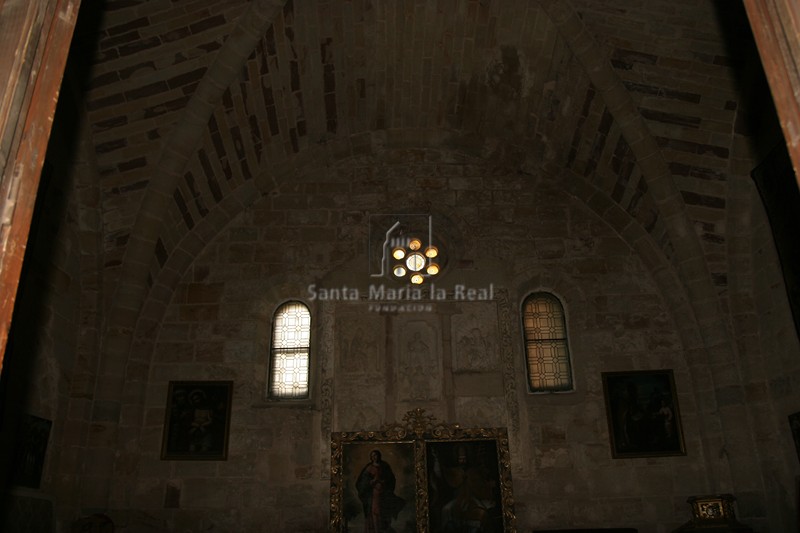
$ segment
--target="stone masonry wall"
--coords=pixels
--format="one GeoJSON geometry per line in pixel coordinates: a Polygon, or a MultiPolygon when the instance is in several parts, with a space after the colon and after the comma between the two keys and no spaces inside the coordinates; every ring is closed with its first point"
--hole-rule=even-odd
{"type": "Polygon", "coordinates": [[[519,528],[613,525],[639,527],[641,531],[667,532],[686,520],[685,497],[710,489],[687,367],[670,314],[650,275],[625,241],[549,177],[511,175],[442,151],[400,151],[387,155],[385,162],[354,159],[333,168],[341,185],[349,184],[350,194],[337,194],[335,182],[289,185],[241,214],[204,250],[184,276],[159,327],[149,373],[136,479],[126,490],[125,503],[116,511],[119,525],[133,529],[144,511],[153,527],[198,530],[210,527],[255,531],[327,531],[330,431],[378,428],[381,423],[400,419],[408,407],[423,406],[440,419],[472,425],[508,426],[519,528]],[[365,248],[368,214],[429,205],[459,260],[448,264],[441,285],[493,283],[498,292],[492,303],[435,303],[430,311],[371,313],[367,303],[310,300],[308,285],[365,287],[369,283],[365,248]],[[600,372],[673,368],[686,440],[687,456],[621,460],[611,458],[600,372]],[[168,381],[229,378],[235,385],[229,458],[223,462],[161,461],[159,455],[168,381]],[[540,288],[560,295],[566,307],[577,391],[558,395],[534,395],[527,392],[518,313],[524,295],[540,288]],[[308,302],[314,317],[312,399],[295,406],[264,399],[272,312],[282,301],[295,298],[308,302]],[[430,381],[422,388],[408,379],[417,365],[407,359],[413,332],[427,344],[430,381]],[[475,328],[487,349],[485,361],[469,357],[475,328]],[[369,185],[369,192],[358,193],[359,184],[369,185]],[[304,198],[302,207],[290,200],[304,198]]]}

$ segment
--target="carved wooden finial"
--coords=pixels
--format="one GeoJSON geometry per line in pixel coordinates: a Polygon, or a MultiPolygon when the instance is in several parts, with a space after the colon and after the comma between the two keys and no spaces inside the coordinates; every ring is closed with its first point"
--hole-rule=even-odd
{"type": "Polygon", "coordinates": [[[418,437],[420,437],[433,428],[434,424],[435,416],[425,414],[425,409],[421,408],[416,408],[404,414],[403,421],[409,430],[410,430],[418,437]]]}

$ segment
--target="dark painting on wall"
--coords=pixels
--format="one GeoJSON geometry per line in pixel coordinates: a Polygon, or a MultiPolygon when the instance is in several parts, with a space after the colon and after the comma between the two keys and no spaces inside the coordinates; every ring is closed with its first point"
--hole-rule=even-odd
{"type": "Polygon", "coordinates": [[[21,418],[19,422],[15,452],[15,462],[13,466],[13,485],[38,489],[40,487],[49,437],[52,425],[51,421],[37,416],[25,414],[21,418]]]}
{"type": "Polygon", "coordinates": [[[800,459],[800,412],[796,412],[788,416],[789,423],[795,446],[798,456],[799,461],[800,459]]]}
{"type": "Polygon", "coordinates": [[[426,443],[429,508],[429,527],[431,533],[445,533],[457,531],[474,531],[499,532],[504,531],[501,491],[502,486],[498,464],[497,440],[476,439],[472,440],[433,442],[426,443]]]}
{"type": "Polygon", "coordinates": [[[223,460],[227,458],[232,389],[232,381],[173,381],[169,384],[161,459],[210,460],[223,460]]]}
{"type": "Polygon", "coordinates": [[[677,398],[672,370],[656,370],[650,371],[608,372],[602,374],[604,391],[612,453],[613,458],[685,455],[685,450],[677,398]]]}

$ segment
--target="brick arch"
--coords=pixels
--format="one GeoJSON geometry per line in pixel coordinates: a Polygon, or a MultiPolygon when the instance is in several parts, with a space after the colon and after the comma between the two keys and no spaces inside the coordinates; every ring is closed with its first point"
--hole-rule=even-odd
{"type": "MultiPolygon", "coordinates": [[[[384,150],[413,149],[403,140],[409,137],[402,132],[373,132],[369,134],[355,136],[350,142],[338,141],[327,146],[313,148],[313,156],[299,155],[297,165],[285,165],[280,174],[272,173],[244,183],[210,211],[208,215],[180,240],[172,253],[167,256],[164,265],[150,282],[152,288],[147,294],[142,314],[136,325],[134,338],[140,343],[152,338],[169,303],[176,286],[191,266],[194,260],[230,222],[244,210],[265,196],[273,193],[283,184],[297,184],[314,177],[313,169],[306,166],[307,161],[314,161],[320,169],[351,158],[374,157],[384,150]]],[[[638,255],[661,289],[675,315],[682,340],[687,349],[695,349],[702,344],[700,325],[695,318],[686,289],[681,284],[674,266],[650,233],[644,229],[632,215],[623,209],[605,192],[574,172],[563,172],[555,177],[551,168],[541,171],[562,185],[565,191],[578,199],[620,235],[638,255]]],[[[419,142],[414,150],[434,149],[457,152],[487,163],[532,168],[524,161],[518,160],[519,150],[515,146],[499,147],[490,140],[477,142],[473,136],[466,140],[456,133],[448,136],[448,132],[429,132],[418,137],[419,142]],[[481,148],[486,145],[495,145],[494,157],[489,161],[481,148]]]]}
{"type": "MultiPolygon", "coordinates": [[[[305,164],[313,160],[318,167],[324,167],[352,158],[378,155],[381,150],[404,149],[424,150],[435,149],[454,152],[473,158],[477,161],[481,160],[480,150],[476,150],[473,137],[467,143],[456,136],[449,139],[447,132],[432,132],[419,136],[420,142],[412,148],[403,140],[407,137],[401,131],[387,137],[386,132],[372,132],[371,134],[354,136],[350,142],[337,141],[321,147],[315,146],[309,150],[313,155],[300,154],[297,164],[284,166],[280,174],[264,172],[253,180],[247,181],[210,210],[209,214],[179,240],[172,253],[167,256],[163,266],[150,281],[151,288],[146,295],[142,315],[136,323],[134,336],[135,342],[145,342],[157,328],[160,319],[170,302],[174,289],[199,253],[236,217],[247,208],[266,196],[276,193],[282,185],[302,183],[314,177],[314,172],[305,164]]],[[[447,237],[460,242],[465,237],[459,233],[458,214],[449,211],[444,214],[447,219],[447,237]]]]}
{"type": "MultiPolygon", "coordinates": [[[[209,117],[209,125],[195,154],[188,160],[166,217],[171,225],[152,238],[162,250],[161,258],[151,257],[150,271],[155,273],[178,242],[223,197],[244,181],[255,179],[265,191],[275,186],[270,173],[282,173],[286,167],[295,167],[299,178],[321,151],[357,150],[374,131],[401,132],[412,145],[433,131],[460,132],[466,144],[468,136],[501,137],[506,146],[517,142],[519,151],[545,152],[550,139],[569,136],[552,106],[573,91],[578,62],[570,61],[570,75],[554,74],[561,66],[567,53],[564,45],[549,46],[556,34],[535,2],[519,7],[526,13],[515,33],[484,45],[492,49],[472,51],[471,38],[458,29],[462,23],[475,25],[475,13],[466,1],[457,1],[454,12],[437,19],[432,40],[444,51],[435,52],[429,70],[451,73],[433,75],[445,79],[444,87],[432,88],[430,99],[405,98],[381,72],[393,68],[397,61],[413,63],[412,71],[424,76],[425,67],[411,47],[394,47],[376,52],[343,48],[335,28],[316,29],[308,35],[303,25],[292,22],[318,16],[308,4],[287,4],[282,17],[263,37],[243,65],[242,76],[225,91],[220,104],[209,117]],[[547,25],[545,44],[531,37],[547,25]],[[381,103],[364,95],[373,84],[381,103]],[[510,129],[506,122],[523,116],[529,117],[530,125],[523,119],[510,129]],[[498,93],[514,95],[511,103],[499,102],[498,93]],[[466,58],[446,51],[465,47],[466,58]],[[491,82],[486,82],[486,68],[495,74],[491,82]],[[519,63],[529,57],[525,73],[519,63]],[[536,116],[549,116],[540,123],[536,116]],[[519,137],[528,141],[522,148],[519,137]],[[323,40],[319,50],[316,38],[323,40]]],[[[337,11],[360,22],[351,29],[369,42],[375,38],[364,26],[385,24],[376,6],[352,6],[345,2],[335,2],[324,8],[325,18],[337,11]]],[[[503,10],[495,4],[486,6],[486,17],[503,10]]]]}
{"type": "MultiPolygon", "coordinates": [[[[650,191],[665,221],[674,249],[673,268],[679,279],[670,281],[672,269],[660,268],[657,279],[667,287],[679,285],[685,288],[689,301],[672,301],[676,314],[679,309],[694,314],[698,327],[686,332],[680,324],[682,337],[688,336],[687,355],[698,360],[693,364],[710,370],[714,403],[722,401],[728,408],[718,410],[726,441],[743,443],[727,453],[729,464],[744,463],[756,447],[749,431],[742,399],[732,402],[724,399],[726,389],[741,387],[742,381],[734,347],[726,318],[712,282],[708,266],[697,236],[689,221],[684,204],[663,155],[619,77],[614,72],[611,65],[575,10],[567,3],[554,0],[538,0],[583,66],[592,82],[601,92],[611,114],[620,127],[643,173],[650,191]]],[[[731,468],[731,480],[718,479],[715,490],[729,489],[744,492],[756,486],[763,491],[763,479],[754,480],[744,469],[731,468]]],[[[639,238],[635,249],[650,263],[654,257],[649,243],[639,238]]],[[[604,213],[616,219],[617,206],[610,206],[604,213]]],[[[629,224],[621,231],[639,233],[639,228],[629,224]]],[[[665,294],[674,299],[674,294],[665,290],[665,294]]]]}
{"type": "MultiPolygon", "coordinates": [[[[676,334],[683,348],[682,357],[688,368],[698,371],[691,373],[691,392],[701,416],[710,419],[718,415],[717,406],[708,404],[701,377],[709,371],[709,364],[703,344],[702,325],[697,319],[687,289],[682,283],[678,269],[656,241],[653,235],[640,225],[636,218],[622,209],[608,194],[577,173],[568,172],[550,178],[562,182],[566,191],[574,195],[584,206],[602,220],[626,243],[641,262],[645,271],[649,273],[676,327],[676,334]]],[[[567,297],[572,306],[585,304],[585,295],[571,282],[569,273],[554,273],[532,268],[515,276],[515,289],[520,303],[528,292],[536,288],[552,288],[557,295],[567,297]]],[[[706,459],[705,479],[708,490],[713,490],[720,480],[730,484],[731,468],[729,463],[715,461],[719,451],[710,445],[719,437],[708,425],[701,425],[703,454],[706,459]]]]}
{"type": "Polygon", "coordinates": [[[670,170],[658,146],[623,83],[615,73],[609,61],[578,15],[568,3],[551,0],[538,0],[583,66],[592,83],[601,94],[611,116],[619,126],[645,178],[649,190],[665,220],[674,245],[678,264],[688,260],[702,261],[703,265],[695,265],[695,272],[682,272],[687,287],[694,291],[692,298],[698,302],[716,295],[710,283],[705,283],[710,277],[699,242],[686,214],[685,207],[680,194],[672,179],[670,170]],[[697,290],[691,286],[701,286],[697,290]]]}
{"type": "MultiPolygon", "coordinates": [[[[682,318],[677,322],[682,338],[686,339],[687,358],[700,377],[706,373],[710,378],[710,390],[713,400],[712,413],[718,416],[726,443],[743,443],[723,448],[720,457],[724,456],[727,464],[720,461],[720,470],[727,469],[727,476],[719,471],[714,490],[762,491],[768,482],[762,477],[756,478],[741,468],[731,467],[737,464],[746,464],[755,448],[764,456],[772,452],[757,446],[748,421],[741,416],[745,400],[740,396],[731,400],[730,392],[743,386],[742,371],[725,312],[713,286],[711,275],[697,235],[692,226],[666,161],[624,86],[579,16],[567,3],[554,0],[538,0],[584,67],[591,80],[601,91],[611,113],[621,128],[642,170],[652,195],[665,219],[674,250],[670,268],[660,268],[655,272],[675,315],[682,318]],[[695,314],[692,320],[682,320],[687,313],[695,314]],[[669,288],[683,287],[683,291],[673,292],[669,288]],[[677,295],[687,294],[688,301],[677,295]]],[[[643,258],[651,257],[648,243],[636,238],[637,248],[643,258]]],[[[717,454],[716,450],[707,450],[707,457],[714,458],[717,454]]],[[[639,228],[630,227],[625,229],[638,232],[639,228]]]]}
{"type": "MultiPolygon", "coordinates": [[[[94,441],[99,444],[87,447],[87,456],[106,456],[110,464],[117,446],[122,400],[126,395],[138,396],[137,387],[142,385],[137,380],[126,382],[126,366],[131,355],[143,348],[132,342],[132,333],[140,316],[148,285],[147,260],[157,250],[155,238],[168,202],[187,159],[193,151],[216,104],[225,90],[239,74],[241,63],[250,53],[284,4],[284,0],[254,0],[241,18],[192,96],[161,152],[130,236],[102,341],[98,383],[102,383],[95,393],[95,415],[93,427],[96,435],[103,435],[94,441]]],[[[89,502],[92,507],[107,508],[109,504],[110,485],[118,480],[113,477],[113,467],[105,472],[87,479],[99,489],[93,492],[96,501],[89,502]]]]}
{"type": "MultiPolygon", "coordinates": [[[[268,142],[264,128],[247,124],[234,111],[239,101],[268,114],[277,112],[260,99],[273,100],[260,93],[265,79],[254,76],[254,72],[268,73],[289,68],[289,64],[282,64],[278,70],[268,63],[267,56],[275,58],[276,35],[271,29],[256,45],[254,54],[247,58],[244,78],[233,82],[222,96],[223,104],[216,107],[209,115],[209,126],[204,143],[187,163],[184,180],[176,180],[172,203],[167,217],[175,224],[169,228],[163,226],[148,237],[156,252],[141,258],[150,262],[147,268],[155,277],[173,252],[181,253],[178,244],[188,232],[212,210],[214,205],[248,180],[254,180],[264,192],[275,187],[274,173],[284,174],[290,168],[299,180],[315,161],[331,154],[356,153],[372,141],[376,132],[381,132],[389,143],[403,142],[429,145],[434,142],[470,148],[484,157],[518,158],[520,167],[538,168],[537,158],[530,159],[528,153],[540,154],[554,133],[549,129],[566,130],[560,116],[551,125],[537,129],[536,135],[518,136],[505,132],[502,139],[487,139],[486,129],[476,124],[475,117],[448,118],[437,128],[410,127],[378,129],[379,123],[370,125],[354,119],[352,124],[340,122],[340,131],[357,131],[351,134],[327,135],[319,144],[297,139],[297,128],[275,126],[274,142],[268,142]],[[234,151],[246,156],[236,164],[234,151]],[[227,175],[227,179],[215,180],[214,173],[227,175]],[[215,156],[224,159],[220,165],[214,162],[215,156]]],[[[599,146],[600,150],[590,161],[579,162],[589,167],[598,166],[598,160],[619,160],[629,170],[637,164],[620,130],[614,123],[608,132],[611,115],[591,83],[584,82],[556,87],[557,92],[570,94],[577,102],[581,96],[586,100],[584,106],[594,114],[603,116],[605,126],[593,140],[586,136],[585,142],[593,142],[592,152],[599,146]],[[585,97],[574,88],[589,84],[585,97]]],[[[606,164],[599,179],[609,183],[623,208],[635,214],[667,251],[673,248],[666,235],[665,225],[655,206],[642,175],[626,176],[615,181],[609,179],[616,171],[613,164],[606,164]]],[[[525,9],[535,12],[536,21],[547,24],[546,16],[532,3],[525,9]]],[[[479,108],[493,101],[474,101],[476,96],[466,96],[465,101],[479,108]]],[[[289,89],[284,84],[268,94],[276,94],[289,89]]],[[[283,19],[290,20],[293,15],[287,5],[283,19]]],[[[555,30],[548,26],[546,33],[553,34],[555,30]]],[[[508,47],[501,46],[504,54],[509,53],[508,47]]],[[[277,113],[286,113],[288,109],[278,109],[277,113]]],[[[575,158],[571,153],[567,159],[574,162],[575,158]]],[[[489,67],[498,66],[491,59],[489,67]]],[[[306,99],[304,106],[312,106],[306,99]]],[[[572,105],[576,111],[580,106],[572,105]]]]}
{"type": "MultiPolygon", "coordinates": [[[[152,181],[126,251],[126,258],[120,278],[124,281],[112,313],[110,323],[122,326],[118,318],[130,326],[142,304],[144,296],[149,290],[144,270],[150,268],[151,274],[158,266],[142,264],[154,257],[160,261],[175,249],[174,245],[165,247],[158,239],[158,226],[184,166],[195,147],[209,118],[214,115],[214,102],[219,100],[235,78],[238,69],[233,64],[241,64],[252,49],[263,44],[261,36],[251,33],[248,47],[242,44],[226,46],[215,65],[224,65],[209,72],[192,100],[168,145],[164,149],[159,167],[166,178],[152,181]]],[[[621,127],[638,164],[648,168],[646,180],[663,213],[669,214],[668,224],[674,226],[671,234],[685,237],[679,245],[689,251],[679,255],[701,258],[702,254],[685,215],[680,197],[672,184],[665,164],[658,156],[658,150],[621,83],[610,68],[596,68],[593,64],[600,55],[576,14],[562,3],[542,2],[551,18],[561,30],[576,55],[584,64],[586,72],[609,106],[609,110],[621,127]]],[[[332,140],[327,146],[339,146],[356,152],[366,133],[332,140]]],[[[303,157],[284,155],[282,166],[295,166],[298,175],[302,174],[303,157]]],[[[259,188],[268,189],[273,185],[267,172],[261,172],[262,179],[259,188]]],[[[407,138],[425,132],[406,129],[407,138]]],[[[250,17],[246,15],[244,26],[253,27],[247,21],[250,17]]],[[[702,265],[693,265],[697,270],[703,271],[702,265]]],[[[531,147],[519,146],[520,151],[531,147]]],[[[687,281],[697,281],[690,277],[687,281]]]]}

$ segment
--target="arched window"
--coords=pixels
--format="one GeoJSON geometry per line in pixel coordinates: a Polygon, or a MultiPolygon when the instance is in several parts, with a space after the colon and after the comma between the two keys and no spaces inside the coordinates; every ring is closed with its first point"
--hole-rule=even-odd
{"type": "Polygon", "coordinates": [[[573,390],[571,365],[567,339],[565,317],[563,307],[559,299],[550,293],[540,292],[530,294],[523,303],[523,327],[529,388],[533,392],[552,392],[573,390]]]}
{"type": "Polygon", "coordinates": [[[269,379],[269,397],[277,399],[300,399],[309,397],[309,384],[311,315],[306,305],[297,301],[292,301],[283,304],[276,310],[273,321],[269,379]]]}

